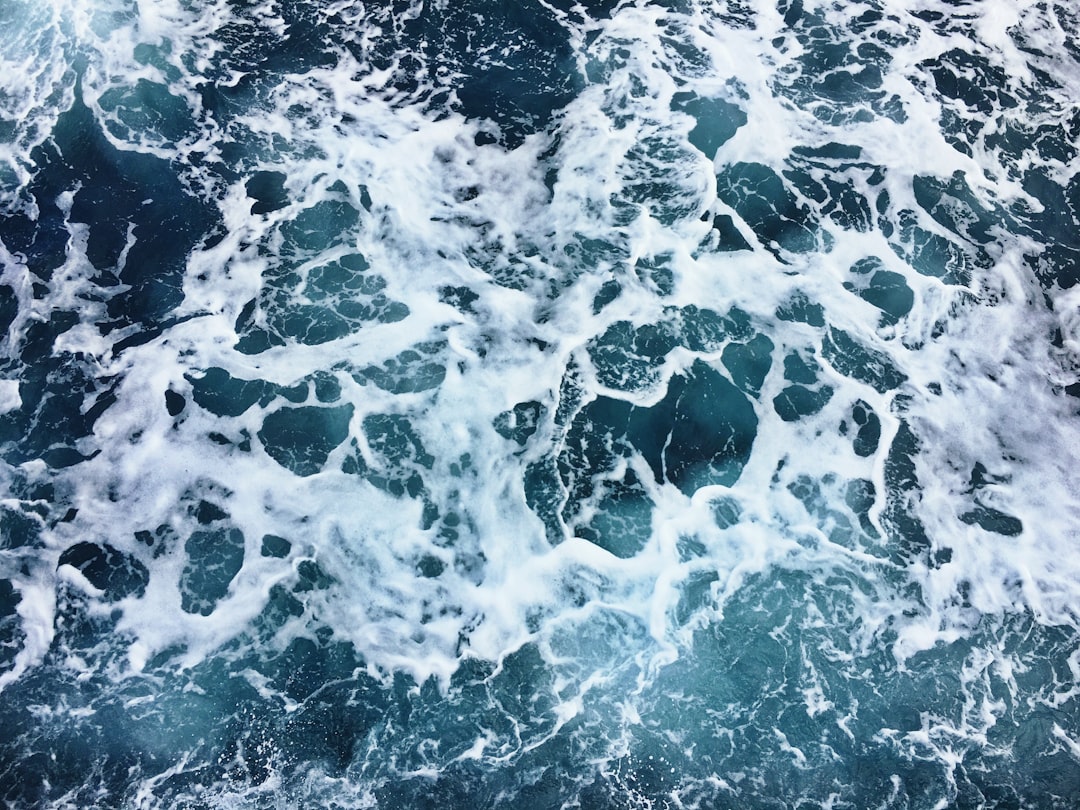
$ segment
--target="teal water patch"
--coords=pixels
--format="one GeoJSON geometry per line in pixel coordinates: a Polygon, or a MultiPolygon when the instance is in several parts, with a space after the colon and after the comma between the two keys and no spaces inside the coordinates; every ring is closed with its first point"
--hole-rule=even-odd
{"type": "Polygon", "coordinates": [[[786,304],[777,309],[777,316],[780,320],[803,323],[816,327],[821,327],[825,325],[825,317],[824,308],[819,304],[810,301],[805,293],[797,291],[786,304]]]}
{"type": "Polygon", "coordinates": [[[196,125],[190,110],[184,100],[172,94],[166,85],[140,78],[133,87],[115,87],[102,94],[97,102],[108,117],[104,126],[116,137],[126,141],[149,137],[162,144],[172,145],[195,133],[196,125]]]}
{"type": "MultiPolygon", "coordinates": [[[[1080,214],[1080,179],[1074,176],[1065,187],[1052,180],[1045,169],[1031,169],[1025,173],[1023,183],[1026,192],[1034,197],[1043,209],[1036,214],[1027,205],[1017,212],[1021,221],[1030,223],[1031,233],[1042,243],[1040,249],[1026,257],[1027,263],[1038,276],[1044,285],[1071,288],[1080,280],[1077,258],[1080,253],[1080,240],[1073,225],[1080,214]]],[[[1069,150],[1075,153],[1075,145],[1069,144],[1069,150]]]]}
{"type": "MultiPolygon", "coordinates": [[[[862,457],[872,456],[877,450],[881,435],[881,423],[880,419],[869,404],[862,400],[858,400],[852,405],[851,416],[854,428],[853,447],[855,454],[862,457]]],[[[841,432],[846,433],[848,429],[846,421],[841,426],[841,432]]]]}
{"type": "Polygon", "coordinates": [[[649,499],[634,471],[626,466],[634,458],[641,458],[658,483],[671,483],[689,496],[701,486],[735,483],[750,454],[757,428],[757,417],[748,399],[721,374],[699,360],[686,373],[672,376],[665,395],[655,406],[643,407],[601,395],[587,404],[573,420],[558,460],[558,474],[568,495],[562,516],[574,525],[582,512],[598,512],[583,534],[621,557],[640,549],[649,535],[649,499]]]}
{"type": "Polygon", "coordinates": [[[214,611],[218,603],[228,592],[230,584],[243,565],[244,551],[244,537],[241,530],[220,528],[193,532],[183,545],[187,562],[180,577],[181,606],[186,612],[208,615],[214,611]]]}
{"type": "Polygon", "coordinates": [[[620,220],[632,221],[643,208],[659,223],[669,226],[694,216],[701,208],[699,189],[692,154],[680,143],[672,139],[656,138],[642,143],[627,154],[622,170],[625,178],[621,193],[611,199],[620,220]]]}
{"type": "Polygon", "coordinates": [[[354,409],[350,404],[333,407],[312,406],[296,407],[283,407],[267,414],[257,435],[270,457],[279,464],[300,476],[314,475],[322,470],[332,451],[344,442],[349,434],[349,424],[354,409]]]}
{"type": "MultiPolygon", "coordinates": [[[[236,328],[239,338],[236,348],[244,354],[258,354],[270,348],[295,342],[304,345],[319,345],[348,336],[367,324],[396,323],[409,315],[409,306],[386,296],[386,279],[368,270],[370,266],[362,254],[350,254],[338,260],[310,269],[304,277],[289,264],[280,265],[266,275],[262,293],[243,307],[237,319],[236,328]]],[[[297,258],[320,252],[348,239],[357,222],[355,210],[344,203],[334,203],[325,211],[311,213],[306,220],[293,220],[282,229],[297,258]]]]}
{"type": "Polygon", "coordinates": [[[536,401],[530,401],[515,405],[513,409],[499,414],[496,418],[493,425],[498,433],[506,439],[514,441],[519,445],[525,445],[537,430],[544,410],[542,404],[536,401]]]}
{"type": "Polygon", "coordinates": [[[791,383],[773,398],[773,406],[777,414],[786,422],[793,422],[817,413],[830,401],[835,388],[820,381],[821,365],[812,357],[805,356],[797,352],[789,352],[784,359],[784,379],[791,383]]]}
{"type": "MultiPolygon", "coordinates": [[[[367,477],[371,483],[395,496],[407,495],[417,497],[425,490],[423,474],[432,468],[435,459],[426,449],[408,417],[401,414],[374,414],[363,418],[363,431],[374,460],[367,477]]],[[[359,472],[363,470],[362,458],[357,464],[359,472]]]]}
{"type": "Polygon", "coordinates": [[[885,269],[880,260],[875,257],[870,257],[854,264],[851,268],[852,280],[844,283],[844,287],[881,311],[881,322],[885,324],[895,324],[911,311],[914,301],[914,294],[901,274],[885,269]]]}
{"type": "Polygon", "coordinates": [[[799,384],[786,386],[773,400],[773,405],[776,412],[785,422],[794,422],[817,413],[828,403],[832,396],[834,389],[830,386],[823,386],[812,388],[799,384]]]}
{"type": "MultiPolygon", "coordinates": [[[[822,121],[835,127],[872,121],[882,116],[901,123],[907,118],[900,96],[889,94],[884,88],[884,79],[893,61],[890,49],[911,43],[913,34],[891,25],[880,9],[844,9],[842,15],[827,15],[818,10],[807,9],[801,0],[780,3],[784,21],[798,47],[796,59],[781,73],[778,91],[822,121]],[[857,35],[852,37],[842,34],[839,25],[857,35]]],[[[796,50],[786,37],[776,41],[782,51],[796,50]]]]}
{"type": "Polygon", "coordinates": [[[22,598],[10,579],[2,579],[0,583],[0,674],[10,671],[13,667],[17,656],[22,648],[25,638],[17,610],[22,598]]]}
{"type": "Polygon", "coordinates": [[[796,253],[815,250],[819,244],[817,229],[808,207],[801,206],[781,178],[767,166],[753,163],[739,163],[724,168],[718,177],[717,194],[720,199],[732,207],[754,232],[761,244],[770,250],[778,248],[796,253]]]}
{"type": "Polygon", "coordinates": [[[745,343],[733,342],[724,347],[722,360],[736,386],[752,396],[756,397],[772,365],[772,354],[775,346],[770,339],[762,334],[758,334],[745,343]]]}
{"type": "Polygon", "coordinates": [[[703,98],[693,93],[675,93],[672,99],[672,107],[693,117],[695,124],[688,136],[690,143],[710,160],[714,158],[720,147],[734,136],[737,130],[747,122],[747,116],[741,107],[722,98],[703,98]]]}
{"type": "Polygon", "coordinates": [[[665,324],[656,325],[648,324],[636,328],[630,321],[621,321],[614,324],[588,346],[589,356],[597,370],[598,380],[604,385],[618,390],[629,391],[645,390],[656,386],[661,379],[661,367],[667,355],[677,344],[677,338],[672,329],[665,324]]]}
{"type": "Polygon", "coordinates": [[[289,202],[288,195],[284,187],[286,176],[283,172],[273,171],[258,171],[246,182],[245,188],[249,197],[254,200],[250,210],[251,214],[267,214],[285,207],[289,202]]]}
{"type": "Polygon", "coordinates": [[[149,571],[139,560],[107,544],[80,542],[66,549],[60,556],[58,565],[69,565],[78,570],[96,588],[103,591],[105,601],[114,601],[129,596],[142,596],[149,581],[149,571]]]}
{"type": "MultiPolygon", "coordinates": [[[[963,286],[969,284],[976,269],[988,267],[991,261],[985,250],[977,246],[967,245],[930,231],[916,224],[918,217],[914,211],[906,209],[896,217],[900,227],[895,231],[899,240],[890,242],[890,246],[896,254],[906,261],[918,272],[924,275],[941,279],[946,283],[963,286]]],[[[891,225],[887,234],[891,236],[894,232],[891,225]]]]}
{"type": "Polygon", "coordinates": [[[372,381],[380,388],[393,394],[417,393],[438,388],[445,379],[446,368],[439,360],[446,347],[445,343],[437,341],[431,341],[418,344],[385,361],[379,366],[369,366],[360,373],[352,375],[360,382],[372,381]]]}
{"type": "Polygon", "coordinates": [[[232,417],[238,416],[260,401],[266,399],[273,394],[273,387],[261,380],[244,380],[232,377],[225,369],[215,367],[207,369],[200,377],[189,376],[188,379],[192,386],[192,398],[199,405],[217,416],[232,417]]]}
{"type": "Polygon", "coordinates": [[[906,377],[885,354],[866,347],[842,330],[830,327],[822,345],[822,357],[842,374],[867,384],[880,393],[896,389],[905,382],[906,377]]]}
{"type": "Polygon", "coordinates": [[[910,506],[921,497],[920,483],[915,461],[920,442],[907,423],[902,421],[889,447],[884,469],[887,496],[883,519],[896,541],[892,554],[894,558],[902,562],[926,557],[933,544],[920,517],[910,506]]]}

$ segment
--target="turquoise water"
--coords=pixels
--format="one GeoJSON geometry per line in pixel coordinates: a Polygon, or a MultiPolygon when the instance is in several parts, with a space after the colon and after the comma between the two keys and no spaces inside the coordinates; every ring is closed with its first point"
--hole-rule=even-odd
{"type": "Polygon", "coordinates": [[[440,3],[6,0],[0,7],[0,488],[0,804],[14,808],[854,808],[1071,808],[1080,804],[1080,496],[1080,298],[1080,14],[1065,3],[943,0],[440,3]]]}

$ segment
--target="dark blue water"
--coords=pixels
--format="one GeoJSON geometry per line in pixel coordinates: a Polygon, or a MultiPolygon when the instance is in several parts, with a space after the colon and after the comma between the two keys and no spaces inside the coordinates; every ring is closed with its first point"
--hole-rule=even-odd
{"type": "Polygon", "coordinates": [[[1080,450],[1080,14],[1067,3],[941,0],[439,3],[3,0],[0,12],[0,578],[0,804],[14,808],[790,808],[1071,808],[1080,805],[1080,501],[1075,461],[1080,450]]]}

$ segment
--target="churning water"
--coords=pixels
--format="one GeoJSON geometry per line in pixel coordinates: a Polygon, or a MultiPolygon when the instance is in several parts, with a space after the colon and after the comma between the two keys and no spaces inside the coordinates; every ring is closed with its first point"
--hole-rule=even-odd
{"type": "Polygon", "coordinates": [[[1080,10],[1070,0],[223,0],[0,0],[0,803],[13,808],[612,808],[1076,808],[1080,794],[1080,10]]]}

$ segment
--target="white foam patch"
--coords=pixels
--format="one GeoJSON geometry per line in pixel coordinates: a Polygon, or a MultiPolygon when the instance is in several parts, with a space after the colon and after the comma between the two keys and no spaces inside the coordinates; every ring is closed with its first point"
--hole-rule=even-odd
{"type": "Polygon", "coordinates": [[[4,380],[0,382],[0,414],[8,413],[21,407],[22,401],[19,392],[19,382],[16,380],[4,380]]]}
{"type": "Polygon", "coordinates": [[[17,681],[28,670],[41,663],[51,646],[54,637],[53,620],[56,598],[56,584],[53,580],[43,581],[20,580],[16,582],[21,599],[16,609],[25,635],[22,645],[10,669],[0,674],[0,690],[17,681]]]}

